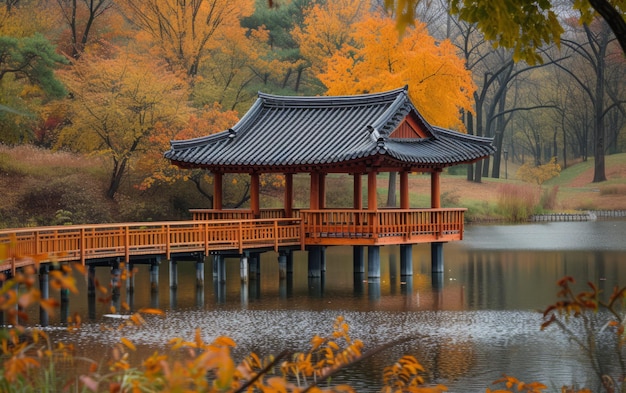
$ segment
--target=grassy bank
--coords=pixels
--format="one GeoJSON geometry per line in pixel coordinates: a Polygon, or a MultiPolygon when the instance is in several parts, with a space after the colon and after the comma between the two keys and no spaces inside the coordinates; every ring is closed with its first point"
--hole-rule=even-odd
{"type": "MultiPolygon", "coordinates": [[[[189,208],[210,207],[210,202],[199,194],[191,182],[179,182],[172,185],[160,185],[144,191],[135,188],[145,174],[138,173],[132,168],[115,200],[104,197],[109,178],[106,162],[99,157],[87,157],[66,152],[53,152],[28,146],[10,147],[0,146],[0,185],[3,190],[3,202],[0,206],[0,227],[134,221],[187,219],[189,208]]],[[[464,175],[444,174],[441,179],[442,203],[443,207],[465,207],[469,209],[466,216],[469,221],[511,220],[527,214],[546,212],[564,212],[580,210],[626,210],[626,153],[606,157],[607,182],[591,183],[593,176],[593,160],[572,165],[541,187],[519,181],[515,177],[515,165],[509,162],[508,179],[484,178],[481,183],[468,182],[464,175]]],[[[327,179],[327,206],[346,208],[352,207],[352,179],[344,175],[329,175],[327,179]]],[[[411,207],[430,207],[430,175],[411,175],[410,179],[411,207]]],[[[309,175],[301,174],[294,179],[296,207],[308,207],[309,175]]],[[[262,190],[261,207],[282,207],[282,190],[262,190]]],[[[381,174],[378,179],[378,197],[380,206],[384,206],[387,200],[388,174],[381,174]]],[[[367,199],[365,190],[363,196],[365,206],[367,199]]]]}

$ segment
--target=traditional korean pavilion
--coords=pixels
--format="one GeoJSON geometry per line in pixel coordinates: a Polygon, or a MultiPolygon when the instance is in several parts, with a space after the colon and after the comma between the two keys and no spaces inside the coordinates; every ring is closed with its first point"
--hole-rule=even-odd
{"type": "MultiPolygon", "coordinates": [[[[303,245],[309,249],[309,271],[316,269],[317,248],[332,245],[355,245],[355,270],[359,259],[357,247],[368,246],[368,260],[371,265],[378,256],[378,245],[399,244],[403,247],[403,260],[410,259],[411,244],[430,242],[433,246],[433,271],[442,269],[442,243],[463,238],[464,209],[442,209],[440,202],[440,174],[445,167],[472,163],[487,157],[495,151],[491,138],[477,137],[431,125],[422,117],[409,98],[406,87],[385,92],[350,96],[280,96],[261,93],[249,111],[231,129],[196,139],[173,141],[164,156],[180,168],[204,168],[214,175],[214,201],[212,209],[194,210],[194,219],[235,219],[272,217],[299,218],[303,224],[303,245]],[[222,176],[226,173],[244,173],[251,175],[250,210],[222,209],[222,176]],[[329,173],[351,175],[353,183],[353,209],[334,209],[326,204],[326,177],[329,173]],[[279,173],[285,175],[284,209],[261,209],[259,202],[260,174],[279,173]],[[380,208],[377,199],[377,174],[386,172],[398,172],[400,181],[400,208],[380,208]],[[418,208],[410,206],[409,176],[412,172],[431,174],[430,206],[418,208]],[[310,175],[310,201],[308,209],[293,209],[293,174],[305,173],[310,175]],[[362,203],[363,176],[367,176],[367,206],[362,203]]],[[[375,277],[376,271],[369,267],[370,276],[375,277]]]]}

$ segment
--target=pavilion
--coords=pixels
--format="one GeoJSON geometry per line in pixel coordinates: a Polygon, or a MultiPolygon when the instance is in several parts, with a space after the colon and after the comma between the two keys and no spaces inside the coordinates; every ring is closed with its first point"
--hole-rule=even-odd
{"type": "Polygon", "coordinates": [[[331,245],[353,245],[355,250],[355,269],[363,269],[363,246],[368,246],[369,276],[375,278],[379,254],[378,245],[401,244],[403,273],[411,274],[410,262],[411,244],[431,242],[433,271],[443,269],[442,243],[463,238],[464,209],[441,209],[440,174],[445,167],[472,163],[487,157],[495,151],[491,138],[473,136],[431,125],[420,114],[408,96],[408,87],[384,92],[350,96],[281,96],[259,93],[256,101],[246,114],[230,129],[195,139],[171,141],[171,147],[164,156],[180,168],[204,168],[214,175],[214,197],[212,209],[193,210],[195,219],[238,219],[282,216],[301,219],[306,234],[303,245],[309,252],[309,274],[315,276],[323,264],[323,247],[331,245]],[[225,173],[250,174],[250,210],[222,209],[222,178],[225,173]],[[333,209],[326,204],[326,178],[327,174],[345,174],[353,177],[353,209],[333,209]],[[277,210],[261,209],[259,201],[260,175],[271,173],[285,175],[284,208],[277,210]],[[377,174],[396,171],[399,175],[399,208],[381,208],[377,199],[377,174]],[[419,208],[410,207],[409,177],[410,173],[427,173],[431,175],[430,206],[419,208]],[[293,208],[293,174],[305,173],[310,175],[309,208],[305,210],[293,208]],[[367,176],[367,205],[363,206],[363,176],[367,176]]]}

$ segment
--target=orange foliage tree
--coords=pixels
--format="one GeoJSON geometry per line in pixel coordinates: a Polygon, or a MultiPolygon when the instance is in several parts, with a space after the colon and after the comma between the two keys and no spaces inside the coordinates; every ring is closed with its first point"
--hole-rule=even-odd
{"type": "Polygon", "coordinates": [[[332,56],[347,45],[352,45],[353,36],[352,31],[352,26],[361,19],[366,11],[366,3],[359,0],[339,0],[327,2],[323,4],[315,4],[305,12],[303,25],[295,27],[292,33],[294,40],[299,44],[301,55],[311,63],[312,70],[316,75],[326,71],[326,59],[332,56]]]}
{"type": "Polygon", "coordinates": [[[475,89],[471,74],[465,67],[464,61],[456,55],[456,48],[447,40],[438,42],[428,34],[425,25],[417,22],[415,27],[407,28],[403,37],[399,40],[394,21],[390,18],[375,17],[370,15],[355,25],[349,44],[345,44],[327,60],[327,71],[317,76],[325,84],[330,95],[347,94],[356,94],[387,90],[408,84],[410,97],[426,120],[441,127],[464,129],[460,116],[460,110],[471,111],[473,100],[472,95],[475,89]]]}
{"type": "Polygon", "coordinates": [[[184,79],[168,71],[166,65],[135,54],[118,51],[114,57],[102,58],[86,52],[70,69],[63,72],[61,76],[73,96],[68,102],[71,124],[61,130],[57,147],[68,147],[74,150],[103,155],[111,160],[111,178],[107,194],[110,199],[114,197],[129,166],[136,155],[156,148],[150,141],[150,137],[160,129],[180,127],[188,116],[189,110],[187,105],[188,95],[187,83],[184,79]]]}
{"type": "Polygon", "coordinates": [[[140,189],[145,190],[157,184],[171,184],[177,181],[191,181],[202,195],[213,201],[212,192],[203,188],[203,184],[212,184],[212,179],[208,171],[197,169],[192,170],[186,169],[180,169],[163,158],[163,152],[168,149],[170,140],[177,139],[188,139],[206,136],[227,129],[237,122],[238,118],[236,111],[223,111],[220,105],[216,103],[211,107],[207,106],[203,110],[191,115],[186,125],[181,130],[163,128],[149,137],[150,144],[154,147],[137,165],[139,170],[146,173],[150,173],[139,186],[140,189]]]}

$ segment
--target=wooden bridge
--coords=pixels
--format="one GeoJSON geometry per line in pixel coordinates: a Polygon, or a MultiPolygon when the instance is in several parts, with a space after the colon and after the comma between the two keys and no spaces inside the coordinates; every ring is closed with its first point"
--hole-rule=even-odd
{"type": "Polygon", "coordinates": [[[0,230],[0,271],[9,271],[14,273],[16,269],[33,263],[33,257],[41,263],[75,261],[88,265],[99,261],[115,259],[130,263],[133,258],[144,258],[148,256],[163,256],[168,260],[178,254],[199,253],[206,255],[214,253],[242,254],[247,251],[263,252],[271,250],[278,251],[285,248],[302,249],[313,246],[349,245],[360,246],[373,246],[397,244],[408,245],[420,243],[440,243],[462,239],[463,235],[465,209],[384,209],[375,211],[347,209],[293,210],[291,218],[285,218],[283,209],[264,209],[256,219],[252,210],[192,210],[193,219],[189,221],[151,222],[38,227],[0,230]]]}

